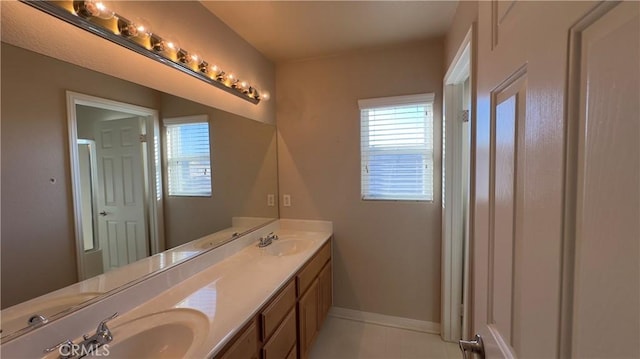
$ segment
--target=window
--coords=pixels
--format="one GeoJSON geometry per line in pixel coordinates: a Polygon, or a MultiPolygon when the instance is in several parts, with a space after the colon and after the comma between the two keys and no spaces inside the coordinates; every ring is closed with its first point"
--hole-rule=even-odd
{"type": "Polygon", "coordinates": [[[429,201],[433,200],[433,94],[416,95],[359,100],[359,105],[361,112],[361,194],[363,200],[400,200],[429,201]]]}
{"type": "Polygon", "coordinates": [[[165,128],[168,194],[172,196],[211,196],[212,190],[209,132],[209,125],[207,115],[163,119],[165,128]]]}

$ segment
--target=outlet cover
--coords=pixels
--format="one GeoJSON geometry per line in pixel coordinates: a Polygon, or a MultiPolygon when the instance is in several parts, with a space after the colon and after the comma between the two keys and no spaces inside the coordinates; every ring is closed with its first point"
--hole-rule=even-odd
{"type": "Polygon", "coordinates": [[[283,194],[283,206],[286,207],[290,207],[291,205],[291,196],[289,194],[285,194],[284,196],[283,194]]]}

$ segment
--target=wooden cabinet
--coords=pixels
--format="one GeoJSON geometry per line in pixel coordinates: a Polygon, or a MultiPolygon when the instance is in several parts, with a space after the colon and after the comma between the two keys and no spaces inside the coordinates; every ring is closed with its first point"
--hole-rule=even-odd
{"type": "Polygon", "coordinates": [[[264,343],[268,340],[278,327],[282,323],[289,312],[295,307],[296,299],[294,280],[290,282],[264,310],[260,313],[261,331],[261,337],[264,343]]]}
{"type": "Polygon", "coordinates": [[[215,359],[302,359],[307,357],[332,304],[331,241],[327,241],[316,253],[277,294],[273,296],[251,321],[225,348],[220,355],[216,355],[215,359]]]}
{"type": "Polygon", "coordinates": [[[301,358],[306,358],[309,351],[319,331],[318,321],[319,293],[318,280],[315,278],[306,292],[298,301],[298,339],[301,358]]]}
{"type": "Polygon", "coordinates": [[[332,305],[332,266],[331,261],[328,261],[320,273],[318,277],[319,297],[318,328],[321,328],[328,313],[332,305]]]}
{"type": "Polygon", "coordinates": [[[250,325],[250,326],[238,335],[235,341],[224,353],[220,358],[223,359],[258,359],[258,335],[255,320],[250,325]]]}
{"type": "Polygon", "coordinates": [[[292,307],[289,313],[285,319],[265,345],[264,345],[262,353],[263,353],[262,359],[279,359],[286,358],[294,347],[296,346],[296,312],[292,307]]]}
{"type": "Polygon", "coordinates": [[[310,350],[324,322],[332,303],[332,285],[331,262],[331,242],[327,242],[305,266],[301,269],[296,278],[299,297],[297,306],[298,312],[298,346],[299,358],[303,359],[307,358],[310,350]]]}

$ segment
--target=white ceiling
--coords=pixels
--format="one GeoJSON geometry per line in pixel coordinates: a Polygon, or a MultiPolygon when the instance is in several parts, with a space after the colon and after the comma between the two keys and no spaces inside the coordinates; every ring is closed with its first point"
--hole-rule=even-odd
{"type": "Polygon", "coordinates": [[[380,46],[444,35],[452,21],[458,1],[201,1],[205,7],[271,60],[278,62],[329,55],[360,48],[380,46]]]}

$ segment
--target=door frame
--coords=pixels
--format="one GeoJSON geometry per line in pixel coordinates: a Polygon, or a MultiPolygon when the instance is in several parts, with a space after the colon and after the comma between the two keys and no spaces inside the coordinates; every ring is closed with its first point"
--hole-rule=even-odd
{"type": "Polygon", "coordinates": [[[443,161],[442,229],[441,338],[446,341],[456,342],[461,338],[470,337],[472,328],[471,322],[472,318],[472,274],[470,270],[472,258],[475,198],[475,154],[476,112],[475,108],[476,94],[475,86],[476,80],[476,44],[477,24],[473,22],[460,45],[443,81],[443,154],[446,146],[448,155],[443,161]],[[459,152],[462,147],[461,129],[458,125],[462,120],[458,104],[461,94],[457,87],[469,78],[470,103],[469,114],[469,135],[470,139],[468,168],[469,178],[467,213],[467,233],[468,243],[453,243],[454,235],[461,235],[460,229],[465,223],[462,213],[463,208],[461,193],[448,191],[445,195],[444,189],[462,188],[461,178],[463,162],[459,152]],[[449,113],[449,121],[446,120],[449,113]],[[463,321],[459,321],[462,315],[463,321]]]}
{"type": "Polygon", "coordinates": [[[147,138],[144,157],[146,209],[148,223],[147,228],[149,236],[151,255],[164,251],[163,197],[160,151],[161,142],[159,124],[159,114],[157,110],[70,91],[66,91],[69,146],[72,192],[74,212],[74,220],[76,257],[78,278],[80,281],[86,279],[82,233],[82,214],[80,184],[80,172],[78,163],[77,134],[77,124],[76,105],[82,105],[109,110],[129,113],[135,116],[140,116],[146,118],[145,126],[147,138]]]}

